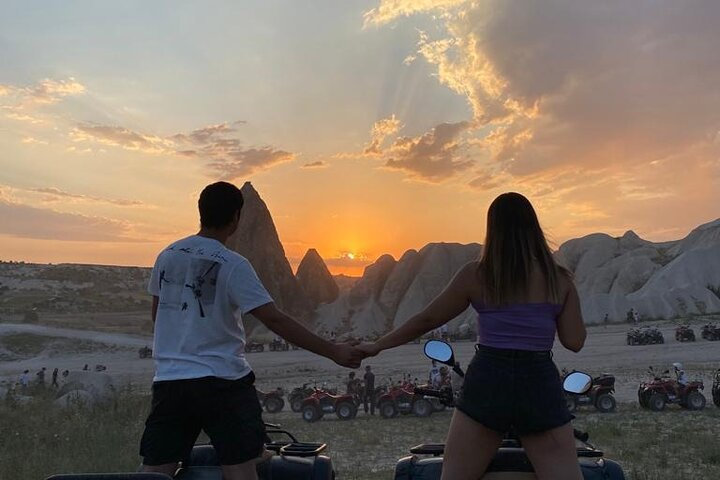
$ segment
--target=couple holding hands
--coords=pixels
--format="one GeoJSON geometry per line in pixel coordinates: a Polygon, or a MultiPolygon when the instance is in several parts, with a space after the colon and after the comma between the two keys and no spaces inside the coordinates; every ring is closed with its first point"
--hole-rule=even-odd
{"type": "Polygon", "coordinates": [[[486,238],[481,258],[462,267],[438,296],[430,304],[399,327],[372,343],[333,343],[317,335],[277,308],[247,259],[225,247],[226,240],[237,230],[243,202],[242,192],[231,183],[219,182],[207,186],[199,196],[200,232],[175,242],[161,252],[153,269],[148,289],[153,298],[155,374],[152,389],[152,406],[139,447],[145,471],[173,474],[202,429],[207,433],[217,453],[226,480],[256,480],[256,464],[264,452],[264,424],[253,384],[255,376],[243,353],[246,339],[241,316],[250,314],[287,341],[351,369],[359,367],[363,359],[411,341],[445,324],[471,306],[478,312],[478,344],[447,436],[442,479],[480,479],[499,446],[504,433],[512,428],[519,435],[539,479],[574,480],[582,478],[576,459],[574,437],[558,372],[552,360],[552,348],[556,334],[562,346],[577,352],[583,347],[586,334],[577,293],[570,272],[555,263],[531,203],[519,193],[505,193],[494,199],[488,211],[486,238]],[[537,393],[532,400],[525,394],[528,390],[537,393]]]}

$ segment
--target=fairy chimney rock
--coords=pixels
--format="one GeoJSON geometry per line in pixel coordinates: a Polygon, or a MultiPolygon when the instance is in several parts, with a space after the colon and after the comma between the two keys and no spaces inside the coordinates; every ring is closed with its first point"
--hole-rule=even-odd
{"type": "Polygon", "coordinates": [[[300,286],[303,290],[312,307],[315,308],[319,305],[325,303],[330,303],[336,300],[339,294],[339,288],[335,280],[329,271],[325,263],[319,254],[316,249],[309,249],[306,253],[298,267],[296,277],[300,286]]]}

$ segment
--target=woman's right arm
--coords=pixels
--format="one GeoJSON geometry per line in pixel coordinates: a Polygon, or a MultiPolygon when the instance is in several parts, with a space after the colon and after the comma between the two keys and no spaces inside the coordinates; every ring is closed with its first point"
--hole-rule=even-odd
{"type": "Polygon", "coordinates": [[[582,316],[579,297],[575,286],[571,279],[567,277],[568,288],[563,307],[557,319],[557,331],[559,340],[564,347],[574,352],[579,352],[583,346],[587,335],[585,325],[582,316]]]}
{"type": "Polygon", "coordinates": [[[476,269],[476,262],[471,262],[462,267],[439,295],[422,311],[408,319],[403,325],[388,333],[372,344],[366,344],[359,347],[370,356],[376,355],[381,351],[404,344],[448,322],[463,312],[470,304],[470,296],[469,287],[472,283],[476,269]]]}

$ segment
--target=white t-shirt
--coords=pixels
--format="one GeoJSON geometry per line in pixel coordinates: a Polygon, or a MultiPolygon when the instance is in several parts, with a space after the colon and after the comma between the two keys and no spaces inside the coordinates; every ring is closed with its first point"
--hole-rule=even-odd
{"type": "Polygon", "coordinates": [[[148,291],[159,299],[154,331],[153,355],[156,368],[154,381],[200,378],[210,376],[228,379],[236,379],[246,376],[251,370],[244,353],[246,340],[241,316],[257,307],[273,302],[248,260],[227,248],[217,240],[194,235],[172,244],[159,254],[153,269],[148,291]]]}

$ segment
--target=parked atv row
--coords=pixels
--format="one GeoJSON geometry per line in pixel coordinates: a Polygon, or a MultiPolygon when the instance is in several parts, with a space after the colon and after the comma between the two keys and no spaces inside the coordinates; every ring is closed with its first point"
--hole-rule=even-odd
{"type": "Polygon", "coordinates": [[[664,343],[664,338],[662,332],[656,327],[642,326],[644,327],[636,327],[631,329],[627,334],[627,345],[639,345],[660,344],[664,343]]]}
{"type": "MultiPolygon", "coordinates": [[[[291,349],[294,350],[299,350],[299,347],[288,343],[282,340],[274,340],[268,344],[269,351],[287,351],[291,349]]],[[[264,344],[257,342],[247,342],[245,346],[245,353],[254,353],[263,352],[265,348],[264,344]]]]}
{"type": "Polygon", "coordinates": [[[701,327],[701,337],[706,340],[713,341],[720,341],[720,325],[716,324],[712,324],[708,323],[701,327]]]}

